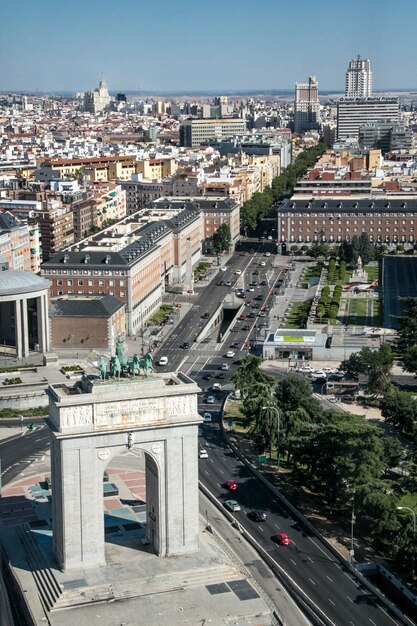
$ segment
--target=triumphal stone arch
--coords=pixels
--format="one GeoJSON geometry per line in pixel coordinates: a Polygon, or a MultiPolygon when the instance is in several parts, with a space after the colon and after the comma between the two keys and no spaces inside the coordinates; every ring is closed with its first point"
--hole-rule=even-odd
{"type": "Polygon", "coordinates": [[[63,384],[51,385],[48,391],[50,399],[51,461],[53,528],[53,551],[60,568],[64,570],[99,566],[105,564],[105,541],[103,517],[103,473],[110,460],[121,454],[145,456],[146,490],[147,539],[157,555],[168,556],[188,553],[198,550],[198,428],[201,418],[197,411],[197,384],[182,373],[151,374],[142,378],[133,377],[98,380],[85,376],[73,387],[63,384]]]}

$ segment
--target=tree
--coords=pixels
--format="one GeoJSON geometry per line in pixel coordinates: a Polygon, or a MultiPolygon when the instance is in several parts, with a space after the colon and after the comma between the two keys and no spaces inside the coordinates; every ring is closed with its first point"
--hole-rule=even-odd
{"type": "Polygon", "coordinates": [[[388,344],[384,344],[378,350],[374,350],[368,347],[364,347],[359,351],[354,353],[347,359],[342,362],[340,366],[341,370],[346,372],[357,379],[360,373],[368,376],[368,391],[373,394],[380,394],[385,392],[390,385],[389,374],[393,361],[392,349],[388,344]]]}
{"type": "Polygon", "coordinates": [[[321,415],[323,412],[321,404],[312,395],[312,389],[307,381],[295,375],[290,375],[279,381],[276,387],[275,393],[278,404],[285,415],[287,411],[293,411],[303,407],[309,416],[313,417],[321,415]]]}
{"type": "Polygon", "coordinates": [[[402,354],[409,348],[417,344],[417,298],[406,298],[404,304],[404,313],[399,319],[400,323],[400,327],[397,333],[397,336],[395,344],[397,350],[402,354]]]}
{"type": "Polygon", "coordinates": [[[267,389],[271,388],[275,380],[272,376],[269,375],[260,368],[262,361],[262,359],[253,355],[247,355],[241,362],[236,372],[233,376],[231,380],[235,387],[240,390],[243,399],[250,395],[254,395],[254,393],[260,385],[264,385],[267,389]]]}
{"type": "Polygon", "coordinates": [[[330,256],[331,250],[331,246],[325,243],[321,243],[323,244],[320,244],[320,254],[326,259],[330,256]]]}
{"type": "Polygon", "coordinates": [[[416,374],[417,372],[417,344],[404,350],[402,354],[402,360],[404,368],[409,372],[416,374]]]}
{"type": "Polygon", "coordinates": [[[396,387],[391,387],[381,400],[380,404],[381,412],[386,421],[394,426],[398,430],[408,436],[415,437],[417,442],[417,401],[407,393],[399,391],[396,387]]]}
{"type": "Polygon", "coordinates": [[[228,251],[230,246],[231,240],[231,235],[229,225],[223,222],[219,227],[213,234],[213,245],[216,252],[218,254],[224,251],[228,251]]]}
{"type": "Polygon", "coordinates": [[[309,250],[308,251],[308,255],[315,259],[317,259],[321,254],[321,245],[318,241],[314,241],[310,246],[309,250]]]}
{"type": "Polygon", "coordinates": [[[277,438],[277,435],[280,429],[280,416],[277,410],[277,405],[274,397],[265,395],[262,399],[262,402],[254,416],[254,421],[250,431],[254,437],[258,452],[262,452],[269,447],[270,458],[272,458],[272,446],[277,438]]]}
{"type": "Polygon", "coordinates": [[[370,243],[369,237],[367,233],[363,232],[360,236],[359,241],[359,254],[361,257],[363,264],[366,265],[375,258],[375,250],[374,246],[370,243]]]}
{"type": "Polygon", "coordinates": [[[320,320],[320,324],[326,311],[325,305],[324,304],[319,302],[318,306],[317,304],[316,313],[317,316],[320,320]]]}

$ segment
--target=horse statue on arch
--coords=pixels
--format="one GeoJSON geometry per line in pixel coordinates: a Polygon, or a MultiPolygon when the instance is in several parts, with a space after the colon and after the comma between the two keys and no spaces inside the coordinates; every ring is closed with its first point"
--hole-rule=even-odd
{"type": "Polygon", "coordinates": [[[120,375],[122,370],[122,367],[119,359],[117,355],[116,353],[116,355],[111,357],[110,362],[110,373],[113,378],[117,378],[120,379],[120,375]]]}
{"type": "Polygon", "coordinates": [[[134,376],[140,373],[140,370],[142,370],[145,377],[147,377],[150,372],[155,371],[153,365],[153,359],[152,355],[149,351],[144,357],[139,357],[139,355],[135,354],[132,360],[128,362],[129,372],[134,376]]]}
{"type": "Polygon", "coordinates": [[[107,363],[104,357],[101,355],[98,362],[100,380],[105,380],[107,375],[107,363]]]}

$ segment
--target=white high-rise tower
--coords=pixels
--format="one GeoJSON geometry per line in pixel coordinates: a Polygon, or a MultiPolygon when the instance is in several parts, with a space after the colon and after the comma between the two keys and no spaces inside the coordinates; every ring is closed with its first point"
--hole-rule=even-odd
{"type": "Polygon", "coordinates": [[[369,59],[361,59],[359,54],[356,59],[352,59],[349,64],[346,74],[345,91],[345,97],[370,97],[372,94],[372,73],[369,59]]]}

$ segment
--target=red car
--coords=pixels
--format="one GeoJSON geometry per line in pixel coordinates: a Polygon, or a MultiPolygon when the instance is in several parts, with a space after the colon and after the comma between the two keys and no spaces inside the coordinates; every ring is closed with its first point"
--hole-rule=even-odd
{"type": "Polygon", "coordinates": [[[225,485],[226,485],[226,488],[230,491],[236,491],[238,487],[238,485],[236,481],[234,480],[228,480],[225,485]]]}
{"type": "Polygon", "coordinates": [[[286,533],[281,532],[276,535],[274,535],[273,540],[281,545],[290,545],[291,543],[291,541],[289,537],[286,533]]]}
{"type": "Polygon", "coordinates": [[[246,316],[244,315],[240,315],[237,319],[240,321],[244,321],[246,320],[246,316]]]}

